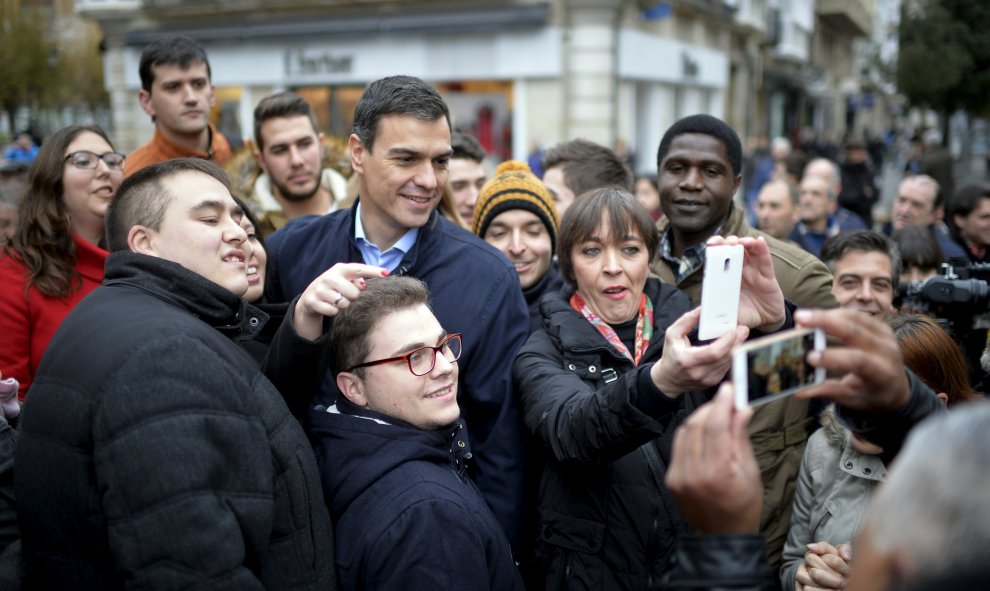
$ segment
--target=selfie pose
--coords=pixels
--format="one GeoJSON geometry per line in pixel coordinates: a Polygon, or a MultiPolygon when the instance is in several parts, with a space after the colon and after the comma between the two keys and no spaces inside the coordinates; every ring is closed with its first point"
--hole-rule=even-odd
{"type": "Polygon", "coordinates": [[[712,393],[710,389],[729,371],[732,347],[746,339],[751,328],[765,332],[780,328],[786,321],[784,301],[775,277],[766,243],[761,239],[715,238],[712,243],[743,243],[746,253],[739,313],[739,327],[710,343],[698,346],[687,336],[698,324],[700,313],[680,290],[649,276],[649,262],[657,252],[659,238],[651,216],[631,194],[615,189],[603,189],[584,194],[565,212],[557,242],[561,275],[577,290],[548,294],[542,302],[543,326],[531,336],[515,361],[513,373],[527,429],[541,444],[545,463],[539,484],[537,537],[530,584],[538,588],[553,588],[565,577],[586,588],[650,588],[667,569],[675,536],[687,527],[662,481],[670,453],[672,427],[712,393]]]}

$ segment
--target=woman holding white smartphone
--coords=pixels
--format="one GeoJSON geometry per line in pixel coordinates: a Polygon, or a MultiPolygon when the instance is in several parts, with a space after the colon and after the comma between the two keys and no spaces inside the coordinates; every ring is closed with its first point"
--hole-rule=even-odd
{"type": "Polygon", "coordinates": [[[534,332],[516,359],[513,373],[526,427],[540,444],[544,462],[539,487],[537,533],[529,583],[536,588],[654,588],[667,569],[675,536],[687,527],[663,483],[674,427],[701,402],[708,399],[731,366],[731,348],[746,339],[751,328],[767,331],[778,329],[786,319],[783,297],[775,279],[767,245],[760,239],[716,238],[712,244],[743,244],[746,254],[737,328],[709,343],[699,346],[688,336],[697,327],[700,314],[683,292],[650,276],[649,263],[660,249],[660,237],[648,212],[629,193],[616,189],[601,189],[580,196],[564,215],[558,238],[558,259],[561,275],[573,286],[547,296],[542,300],[543,329],[534,332]]]}

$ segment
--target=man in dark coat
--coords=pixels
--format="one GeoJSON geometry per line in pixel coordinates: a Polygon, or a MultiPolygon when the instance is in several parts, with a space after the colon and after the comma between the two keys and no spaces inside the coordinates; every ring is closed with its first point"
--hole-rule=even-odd
{"type": "MultiPolygon", "coordinates": [[[[104,282],[62,324],[42,361],[21,419],[14,481],[29,589],[179,588],[333,590],[333,541],[329,514],[321,501],[317,467],[303,431],[280,394],[236,341],[254,336],[268,318],[240,298],[248,287],[245,262],[251,251],[224,173],[214,164],[200,159],[177,159],[153,165],[128,178],[119,189],[107,215],[108,256],[104,282]]],[[[313,327],[305,309],[297,320],[295,302],[272,348],[281,351],[284,343],[306,356],[321,346],[301,336],[313,327]]]]}
{"type": "Polygon", "coordinates": [[[951,221],[952,238],[966,254],[971,263],[985,263],[990,262],[990,185],[984,184],[973,184],[962,187],[953,198],[949,210],[949,217],[951,221]]]}
{"type": "MultiPolygon", "coordinates": [[[[511,391],[511,360],[528,336],[528,316],[516,271],[499,251],[436,212],[448,176],[447,164],[452,152],[448,108],[435,89],[416,77],[396,76],[376,81],[368,87],[357,105],[349,145],[352,166],[359,179],[359,198],[352,209],[294,220],[268,240],[270,269],[266,294],[270,302],[289,301],[326,269],[338,262],[361,262],[385,268],[394,275],[407,275],[423,280],[430,288],[434,310],[443,327],[464,334],[465,343],[459,397],[464,417],[471,426],[470,437],[476,460],[469,471],[511,540],[515,539],[521,517],[524,480],[522,429],[516,400],[511,391]]],[[[338,395],[335,381],[326,379],[318,401],[331,405],[338,395]]]]}
{"type": "Polygon", "coordinates": [[[870,164],[865,144],[862,140],[852,139],[844,146],[845,156],[840,166],[841,172],[841,191],[838,197],[839,205],[859,215],[867,228],[872,227],[872,209],[879,197],[879,190],[877,186],[875,172],[870,164]]]}
{"type": "Polygon", "coordinates": [[[409,277],[369,278],[367,290],[334,320],[331,336],[331,363],[341,395],[330,408],[319,407],[311,412],[310,421],[327,504],[335,524],[337,546],[335,558],[342,590],[431,589],[445,591],[482,590],[522,590],[522,584],[506,537],[466,471],[472,457],[456,396],[462,335],[447,333],[430,310],[425,283],[409,277]]]}
{"type": "Polygon", "coordinates": [[[955,194],[954,162],[951,153],[942,143],[942,133],[936,129],[929,129],[922,135],[923,147],[923,153],[920,164],[920,174],[927,175],[933,178],[938,182],[939,188],[938,202],[943,204],[949,202],[955,194]]]}
{"type": "Polygon", "coordinates": [[[887,234],[910,225],[920,225],[929,229],[938,242],[946,261],[958,261],[967,259],[966,251],[955,243],[944,228],[942,221],[944,208],[943,193],[936,179],[926,175],[913,175],[905,178],[899,183],[896,196],[892,206],[890,227],[884,229],[887,234]]]}

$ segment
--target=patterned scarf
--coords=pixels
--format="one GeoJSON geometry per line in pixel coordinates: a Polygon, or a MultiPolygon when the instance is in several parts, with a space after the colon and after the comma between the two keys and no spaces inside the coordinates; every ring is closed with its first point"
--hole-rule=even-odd
{"type": "Polygon", "coordinates": [[[635,335],[635,357],[631,354],[626,346],[611,327],[595,314],[591,310],[583,298],[576,291],[570,300],[570,305],[579,312],[624,356],[634,362],[638,366],[650,342],[653,332],[653,319],[654,313],[652,303],[646,295],[642,293],[635,335]]]}

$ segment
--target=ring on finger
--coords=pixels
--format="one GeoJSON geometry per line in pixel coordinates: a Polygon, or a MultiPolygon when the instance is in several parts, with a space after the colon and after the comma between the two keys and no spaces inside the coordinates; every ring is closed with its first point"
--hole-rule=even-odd
{"type": "Polygon", "coordinates": [[[333,303],[334,306],[336,306],[340,303],[344,296],[339,292],[337,292],[337,296],[333,303]]]}

